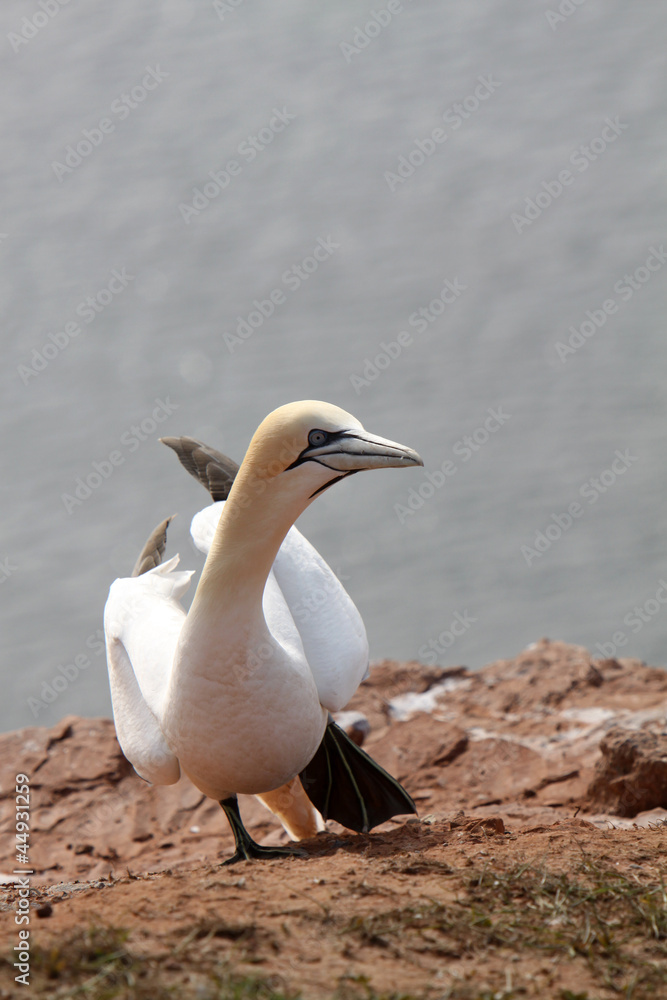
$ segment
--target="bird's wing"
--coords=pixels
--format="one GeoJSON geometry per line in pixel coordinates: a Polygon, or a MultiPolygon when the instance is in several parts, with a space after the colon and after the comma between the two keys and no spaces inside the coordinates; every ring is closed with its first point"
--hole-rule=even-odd
{"type": "Polygon", "coordinates": [[[132,577],[137,577],[143,574],[161,564],[166,546],[167,531],[168,527],[175,515],[171,515],[159,524],[153,531],[146,542],[131,574],[132,577]]]}
{"type": "Polygon", "coordinates": [[[239,467],[237,463],[220,452],[191,437],[190,436],[160,438],[162,442],[174,450],[184,468],[209,491],[214,501],[226,500],[239,467]]]}
{"type": "Polygon", "coordinates": [[[365,627],[357,609],[338,578],[318,552],[294,526],[288,533],[274,562],[273,571],[301,637],[305,653],[316,683],[321,704],[331,712],[338,712],[347,704],[361,682],[368,674],[369,651],[365,627]]]}
{"type": "Polygon", "coordinates": [[[107,637],[107,659],[116,733],[124,754],[139,775],[147,781],[157,784],[172,784],[180,779],[180,763],[168,746],[155,717],[148,707],[137,682],[132,663],[121,640],[111,640],[107,637]]]}
{"type": "MultiPolygon", "coordinates": [[[[264,597],[264,613],[270,630],[275,633],[273,622],[288,634],[292,633],[292,621],[298,631],[305,655],[315,680],[321,704],[332,712],[340,711],[348,702],[368,672],[369,651],[365,628],[359,612],[335,574],[317,551],[296,528],[292,527],[283,542],[273,566],[273,573],[279,594],[269,577],[264,597]]],[[[208,554],[224,504],[219,501],[202,510],[193,518],[191,532],[194,543],[201,552],[208,554]]]]}
{"type": "Polygon", "coordinates": [[[178,639],[185,617],[180,598],[188,588],[192,572],[176,570],[179,559],[175,557],[135,577],[117,579],[111,586],[104,614],[104,623],[110,684],[115,723],[119,742],[125,755],[142,777],[154,783],[169,784],[178,780],[180,773],[178,760],[169,749],[160,728],[159,722],[178,639]]]}

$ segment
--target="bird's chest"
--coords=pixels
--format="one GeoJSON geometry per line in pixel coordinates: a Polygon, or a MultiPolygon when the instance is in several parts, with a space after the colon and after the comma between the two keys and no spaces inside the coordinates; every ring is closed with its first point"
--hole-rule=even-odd
{"type": "Polygon", "coordinates": [[[256,785],[265,790],[275,781],[281,782],[306,765],[316,750],[322,735],[326,714],[321,705],[312,675],[304,658],[263,636],[252,642],[227,643],[225,648],[194,649],[186,643],[180,648],[172,679],[165,719],[165,734],[170,745],[191,775],[215,772],[235,790],[251,790],[256,785]]]}

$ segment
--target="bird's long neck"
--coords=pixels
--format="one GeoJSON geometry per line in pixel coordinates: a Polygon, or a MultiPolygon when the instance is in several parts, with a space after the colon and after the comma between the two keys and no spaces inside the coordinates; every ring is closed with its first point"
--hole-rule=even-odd
{"type": "Polygon", "coordinates": [[[223,509],[193,602],[193,611],[200,607],[223,609],[233,604],[236,609],[252,607],[261,613],[262,597],[266,581],[281,544],[293,523],[308,503],[302,496],[294,496],[290,489],[277,489],[275,481],[256,478],[242,467],[223,509]]]}

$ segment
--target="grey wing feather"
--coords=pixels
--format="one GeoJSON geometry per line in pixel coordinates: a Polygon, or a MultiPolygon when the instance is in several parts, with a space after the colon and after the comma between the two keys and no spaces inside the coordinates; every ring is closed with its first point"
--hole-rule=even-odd
{"type": "Polygon", "coordinates": [[[226,500],[239,468],[238,464],[220,452],[191,437],[183,436],[179,437],[164,437],[159,440],[175,451],[183,467],[209,491],[214,501],[226,500]]]}
{"type": "Polygon", "coordinates": [[[132,577],[137,577],[161,564],[166,545],[167,529],[170,523],[175,515],[172,515],[159,524],[153,531],[144,546],[132,572],[132,577]]]}

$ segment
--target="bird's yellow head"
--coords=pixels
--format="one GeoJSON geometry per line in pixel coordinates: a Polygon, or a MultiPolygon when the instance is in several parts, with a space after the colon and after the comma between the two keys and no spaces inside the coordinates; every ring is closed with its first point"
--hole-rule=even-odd
{"type": "Polygon", "coordinates": [[[341,408],[322,401],[306,400],[284,405],[271,412],[262,422],[252,438],[239,475],[250,476],[258,482],[280,481],[282,487],[308,490],[306,497],[310,500],[336,481],[355,472],[379,468],[422,466],[423,462],[417,452],[410,448],[367,432],[356,418],[341,408]]]}

